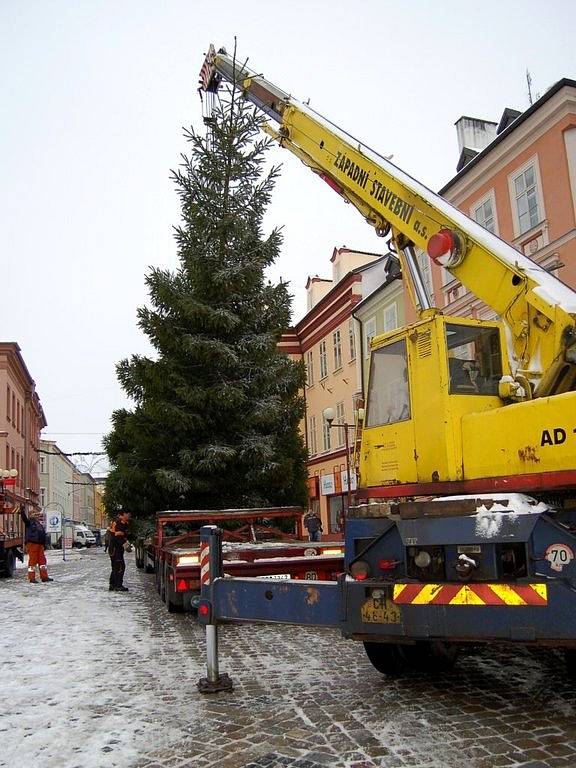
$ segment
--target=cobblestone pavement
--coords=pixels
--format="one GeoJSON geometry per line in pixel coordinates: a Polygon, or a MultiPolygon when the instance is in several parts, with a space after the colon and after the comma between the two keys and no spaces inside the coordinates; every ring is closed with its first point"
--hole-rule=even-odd
{"type": "Polygon", "coordinates": [[[275,626],[228,626],[220,629],[220,666],[234,679],[234,693],[202,696],[196,690],[197,680],[206,674],[203,631],[189,615],[169,615],[154,590],[153,577],[138,573],[130,560],[126,579],[131,591],[125,595],[107,593],[108,559],[101,550],[84,552],[72,561],[50,566],[55,583],[31,588],[21,572],[12,580],[0,580],[1,644],[7,654],[0,686],[0,765],[40,765],[44,768],[321,768],[551,768],[576,766],[576,685],[567,680],[562,659],[555,651],[528,652],[488,648],[467,651],[450,674],[424,677],[419,672],[400,679],[388,679],[371,668],[361,645],[344,640],[333,630],[275,626]],[[31,625],[34,637],[49,636],[51,644],[65,649],[65,658],[57,652],[40,678],[29,671],[33,658],[20,638],[29,636],[31,625]],[[78,668],[78,684],[66,682],[70,663],[78,668]],[[48,699],[49,709],[33,706],[39,695],[48,699]]]}

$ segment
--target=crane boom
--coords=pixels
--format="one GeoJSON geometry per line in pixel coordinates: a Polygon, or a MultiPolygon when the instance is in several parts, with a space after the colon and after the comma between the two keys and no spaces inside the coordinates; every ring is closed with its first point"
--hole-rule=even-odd
{"type": "MultiPolygon", "coordinates": [[[[508,328],[512,373],[530,381],[536,395],[543,396],[566,390],[566,364],[572,365],[576,357],[576,293],[533,261],[493,234],[385,158],[356,139],[304,104],[223,52],[214,53],[213,47],[204,66],[210,71],[203,85],[210,91],[222,80],[238,85],[246,97],[279,125],[277,129],[268,124],[264,129],[318,174],[336,191],[356,207],[378,234],[390,233],[410,282],[411,293],[419,309],[427,309],[411,253],[413,247],[426,252],[499,316],[508,328]]],[[[571,372],[569,389],[573,386],[575,373],[571,372]]]]}

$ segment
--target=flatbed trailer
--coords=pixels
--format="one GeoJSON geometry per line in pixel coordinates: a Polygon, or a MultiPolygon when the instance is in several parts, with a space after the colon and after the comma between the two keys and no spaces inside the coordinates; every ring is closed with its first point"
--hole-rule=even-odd
{"type": "Polygon", "coordinates": [[[12,577],[16,567],[16,560],[24,561],[24,533],[23,524],[11,497],[4,487],[6,481],[0,480],[0,577],[12,577]]]}
{"type": "Polygon", "coordinates": [[[289,580],[337,581],[344,568],[344,546],[342,541],[309,542],[304,538],[302,526],[302,510],[298,507],[280,507],[251,509],[173,511],[157,512],[155,537],[136,542],[136,563],[138,567],[154,574],[157,591],[170,612],[195,610],[200,596],[201,578],[200,528],[206,525],[217,525],[222,528],[224,540],[222,550],[223,571],[228,576],[265,578],[282,581],[289,580]],[[167,535],[167,527],[178,525],[188,526],[188,530],[175,535],[167,535]],[[290,530],[285,530],[288,521],[290,530]]]}

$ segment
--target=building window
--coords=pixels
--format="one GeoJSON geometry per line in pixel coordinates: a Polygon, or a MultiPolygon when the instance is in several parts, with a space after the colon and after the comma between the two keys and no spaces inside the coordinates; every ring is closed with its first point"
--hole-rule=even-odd
{"type": "Polygon", "coordinates": [[[319,348],[320,358],[320,378],[323,379],[328,376],[328,368],[327,355],[326,342],[324,339],[320,344],[319,348]]]}
{"type": "Polygon", "coordinates": [[[530,165],[514,178],[514,188],[519,234],[522,234],[538,224],[540,220],[536,174],[534,165],[530,165]]]}
{"type": "Polygon", "coordinates": [[[309,351],[306,355],[306,371],[307,383],[308,387],[313,386],[314,382],[314,367],[313,352],[309,351]]]}
{"type": "Polygon", "coordinates": [[[350,319],[348,324],[349,344],[350,360],[352,361],[356,359],[356,346],[355,327],[354,320],[350,319]]]}
{"type": "MultiPolygon", "coordinates": [[[[337,403],[336,408],[336,412],[335,423],[341,425],[345,424],[345,414],[344,401],[337,403]]],[[[345,444],[345,428],[336,428],[337,436],[337,443],[338,447],[343,447],[345,444]]]]}
{"type": "Polygon", "coordinates": [[[16,424],[16,400],[15,395],[16,394],[12,393],[12,414],[11,421],[14,427],[16,424]]]}
{"type": "Polygon", "coordinates": [[[384,322],[384,331],[386,332],[394,330],[398,327],[397,316],[397,307],[396,303],[394,303],[384,308],[383,312],[384,322]]]}
{"type": "Polygon", "coordinates": [[[341,335],[340,330],[336,330],[333,334],[333,343],[334,365],[334,370],[339,370],[342,366],[342,358],[341,339],[341,335]]]}
{"type": "Polygon", "coordinates": [[[461,290],[461,283],[457,283],[449,288],[446,293],[446,305],[447,305],[458,299],[463,293],[461,290]]]}
{"type": "Polygon", "coordinates": [[[473,217],[477,223],[478,223],[490,232],[495,233],[495,223],[494,208],[492,196],[491,195],[473,208],[473,217]]]}
{"type": "Polygon", "coordinates": [[[7,404],[6,417],[9,422],[10,420],[10,414],[11,396],[11,392],[9,384],[7,387],[7,404]]]}
{"type": "Polygon", "coordinates": [[[46,459],[45,455],[41,454],[39,456],[39,471],[42,475],[46,473],[46,459]]]}
{"type": "Polygon", "coordinates": [[[312,415],[309,419],[309,428],[308,432],[309,450],[309,455],[313,456],[317,454],[317,446],[316,423],[316,417],[312,415]]]}
{"type": "Polygon", "coordinates": [[[41,507],[43,508],[45,507],[47,502],[46,495],[46,488],[41,487],[39,490],[40,490],[39,498],[41,507]]]}
{"type": "Polygon", "coordinates": [[[365,322],[365,357],[370,357],[370,347],[372,338],[376,335],[376,322],[375,318],[371,318],[365,322]]]}
{"type": "Polygon", "coordinates": [[[330,451],[331,447],[331,443],[330,428],[329,423],[323,419],[323,448],[324,452],[330,451]]]}

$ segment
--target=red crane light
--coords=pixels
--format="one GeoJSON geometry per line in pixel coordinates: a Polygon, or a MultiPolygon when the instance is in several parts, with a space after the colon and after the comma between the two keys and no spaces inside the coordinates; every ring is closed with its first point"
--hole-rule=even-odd
{"type": "Polygon", "coordinates": [[[427,253],[432,260],[439,265],[444,266],[442,258],[450,255],[456,246],[455,235],[451,230],[443,229],[431,236],[427,245],[427,253]]]}

